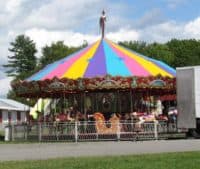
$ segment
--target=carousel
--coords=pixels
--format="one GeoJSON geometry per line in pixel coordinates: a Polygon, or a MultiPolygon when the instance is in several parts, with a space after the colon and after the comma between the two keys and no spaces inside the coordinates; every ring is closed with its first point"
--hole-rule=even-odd
{"type": "Polygon", "coordinates": [[[106,20],[105,11],[100,18],[100,26],[102,31],[102,35],[101,39],[73,54],[46,66],[41,70],[30,77],[22,81],[15,82],[12,86],[18,96],[28,98],[49,98],[53,101],[50,105],[50,113],[43,112],[42,116],[48,120],[65,122],[76,121],[91,121],[92,116],[94,121],[100,120],[103,122],[110,121],[114,126],[103,130],[103,126],[97,124],[95,129],[101,132],[109,132],[109,128],[113,133],[114,128],[117,129],[114,125],[117,120],[120,122],[124,120],[135,119],[142,121],[168,120],[168,108],[172,106],[176,107],[176,70],[163,62],[143,55],[121,46],[104,37],[105,22],[106,20]]]}

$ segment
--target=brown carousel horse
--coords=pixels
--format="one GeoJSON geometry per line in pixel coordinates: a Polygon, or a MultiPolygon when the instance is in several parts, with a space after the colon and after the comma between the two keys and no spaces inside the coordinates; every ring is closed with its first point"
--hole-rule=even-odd
{"type": "Polygon", "coordinates": [[[105,119],[102,113],[98,112],[95,112],[93,116],[95,120],[96,129],[98,134],[116,134],[120,129],[120,120],[115,114],[109,119],[110,125],[110,127],[107,127],[105,121],[105,119]]]}

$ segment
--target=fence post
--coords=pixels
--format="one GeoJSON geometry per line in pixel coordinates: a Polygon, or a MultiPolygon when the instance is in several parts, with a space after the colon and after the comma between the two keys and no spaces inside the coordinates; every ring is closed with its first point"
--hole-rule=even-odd
{"type": "Polygon", "coordinates": [[[14,124],[10,125],[11,127],[11,140],[14,141],[15,139],[15,131],[14,124]]]}
{"type": "Polygon", "coordinates": [[[28,129],[28,124],[24,124],[24,140],[27,141],[28,129]]]}
{"type": "Polygon", "coordinates": [[[154,136],[157,141],[158,139],[158,122],[156,121],[154,121],[154,136]]]}
{"type": "Polygon", "coordinates": [[[77,121],[75,121],[75,140],[76,144],[78,140],[78,130],[77,121]]]}
{"type": "MultiPolygon", "coordinates": [[[[97,130],[95,130],[96,134],[95,132],[96,136],[96,140],[99,140],[99,135],[97,130]]],[[[94,127],[95,129],[96,122],[94,123],[93,121],[92,126],[93,124],[92,129],[94,127]]]]}
{"type": "Polygon", "coordinates": [[[6,125],[4,131],[5,131],[5,135],[4,140],[7,141],[12,141],[12,133],[11,128],[12,130],[11,125],[6,125]]]}
{"type": "Polygon", "coordinates": [[[39,143],[42,139],[42,130],[41,123],[38,123],[38,135],[39,143]]]}
{"type": "Polygon", "coordinates": [[[117,126],[117,140],[120,141],[120,123],[118,123],[117,126]]]}

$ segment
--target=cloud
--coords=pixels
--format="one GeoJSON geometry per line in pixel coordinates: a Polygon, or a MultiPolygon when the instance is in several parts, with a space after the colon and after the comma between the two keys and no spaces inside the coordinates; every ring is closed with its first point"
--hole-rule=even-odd
{"type": "Polygon", "coordinates": [[[0,79],[6,78],[6,75],[4,71],[6,70],[1,66],[0,67],[0,79]]]}
{"type": "Polygon", "coordinates": [[[200,39],[200,17],[198,17],[193,20],[185,23],[179,23],[175,21],[171,21],[165,22],[147,27],[139,31],[141,39],[142,40],[152,42],[156,41],[157,42],[166,42],[174,38],[179,39],[190,39],[188,38],[200,39]]]}
{"type": "Polygon", "coordinates": [[[29,37],[35,41],[38,46],[38,47],[42,47],[47,44],[49,45],[50,44],[53,42],[60,41],[64,41],[67,45],[72,46],[78,46],[82,44],[84,40],[86,40],[90,42],[97,38],[97,36],[78,33],[79,32],[67,31],[51,31],[46,29],[42,29],[35,28],[25,31],[25,35],[29,36],[29,37]]]}
{"type": "Polygon", "coordinates": [[[8,60],[7,58],[8,52],[9,54],[8,50],[8,46],[6,43],[5,45],[3,44],[1,45],[0,46],[0,66],[6,64],[8,60]]]}
{"type": "Polygon", "coordinates": [[[54,42],[59,41],[64,41],[65,44],[69,46],[78,46],[82,45],[85,40],[89,43],[91,43],[97,40],[99,36],[95,35],[83,34],[78,32],[68,31],[53,31],[45,29],[34,28],[26,31],[25,30],[25,35],[29,36],[36,44],[36,46],[39,52],[38,55],[39,57],[41,54],[41,48],[45,46],[45,45],[49,45],[54,42]]]}
{"type": "Polygon", "coordinates": [[[198,38],[199,40],[200,36],[200,17],[196,18],[195,20],[191,21],[190,22],[186,24],[184,29],[186,33],[188,36],[188,37],[193,38],[198,38]]]}
{"type": "Polygon", "coordinates": [[[18,10],[20,10],[18,9],[22,6],[20,5],[26,0],[7,0],[5,6],[5,10],[9,12],[10,13],[16,12],[18,10]]]}
{"type": "MultiPolygon", "coordinates": [[[[84,41],[87,41],[89,44],[94,42],[98,40],[100,37],[100,35],[96,35],[86,34],[70,31],[49,31],[45,29],[41,29],[36,28],[28,30],[24,33],[28,36],[35,42],[36,42],[37,48],[40,49],[46,45],[50,45],[53,42],[60,41],[64,41],[65,44],[69,46],[78,46],[82,45],[84,41]]],[[[106,37],[116,42],[120,41],[139,40],[139,34],[138,32],[134,30],[125,29],[121,29],[115,32],[110,32],[106,34],[106,37]]]]}
{"type": "MultiPolygon", "coordinates": [[[[164,42],[168,41],[173,38],[181,39],[188,38],[195,38],[200,39],[200,17],[197,18],[187,23],[179,23],[175,21],[170,21],[158,23],[146,26],[142,28],[138,27],[134,28],[124,26],[124,28],[117,29],[116,31],[110,31],[106,30],[106,37],[114,41],[122,41],[137,40],[141,40],[151,42],[164,42]]],[[[77,46],[82,45],[85,40],[89,43],[96,41],[100,37],[100,33],[96,34],[92,34],[84,33],[68,30],[54,30],[37,28],[33,28],[25,31],[24,33],[28,36],[35,42],[37,47],[39,50],[46,45],[50,45],[53,42],[60,41],[64,41],[65,44],[69,46],[77,46]]],[[[17,32],[9,32],[10,36],[15,35],[17,32]]]]}
{"type": "Polygon", "coordinates": [[[12,80],[12,78],[10,77],[5,77],[7,78],[0,79],[0,97],[5,97],[6,96],[8,92],[11,87],[10,88],[10,83],[12,80]]]}
{"type": "Polygon", "coordinates": [[[186,3],[187,3],[188,0],[167,0],[168,6],[168,7],[172,9],[176,9],[177,7],[186,3]]]}
{"type": "Polygon", "coordinates": [[[179,39],[184,38],[183,34],[183,29],[184,25],[176,23],[175,21],[168,21],[170,22],[165,22],[147,27],[139,31],[141,36],[141,40],[147,41],[150,42],[164,42],[168,41],[173,38],[175,38],[179,39]]]}
{"type": "Polygon", "coordinates": [[[10,47],[10,43],[12,40],[13,42],[15,38],[18,33],[18,32],[13,31],[9,31],[6,35],[5,33],[0,34],[0,66],[7,63],[8,60],[7,56],[11,53],[9,53],[8,48],[10,47]]]}
{"type": "Polygon", "coordinates": [[[33,27],[53,29],[75,29],[76,27],[80,27],[82,23],[86,21],[85,19],[89,20],[93,18],[95,16],[96,12],[95,13],[96,9],[92,7],[97,6],[102,2],[99,0],[87,0],[89,1],[81,0],[70,1],[60,0],[53,0],[46,4],[41,5],[40,7],[33,10],[31,12],[24,21],[25,26],[28,27],[33,27]]]}
{"type": "Polygon", "coordinates": [[[147,12],[140,18],[139,18],[137,22],[135,23],[136,27],[141,29],[142,28],[147,27],[158,24],[164,22],[164,17],[162,13],[161,9],[157,8],[153,8],[153,9],[147,12]]]}
{"type": "Polygon", "coordinates": [[[16,21],[15,20],[20,12],[22,7],[22,4],[26,1],[24,0],[8,0],[4,1],[0,1],[1,10],[0,15],[0,26],[7,26],[11,23],[16,21]]]}
{"type": "Polygon", "coordinates": [[[108,33],[107,36],[108,38],[116,42],[123,41],[128,41],[139,40],[140,36],[139,32],[135,31],[137,30],[129,29],[120,29],[119,31],[113,32],[108,33]]]}
{"type": "Polygon", "coordinates": [[[5,68],[1,65],[0,66],[0,98],[5,97],[6,97],[7,94],[11,87],[10,86],[10,82],[12,81],[12,77],[7,77],[5,72],[5,68]]]}

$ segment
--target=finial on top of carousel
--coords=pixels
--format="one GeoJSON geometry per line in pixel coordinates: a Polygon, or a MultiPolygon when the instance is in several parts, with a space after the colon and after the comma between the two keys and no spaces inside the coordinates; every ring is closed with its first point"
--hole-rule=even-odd
{"type": "Polygon", "coordinates": [[[105,11],[103,9],[102,14],[99,21],[102,34],[102,40],[104,37],[105,30],[105,26],[106,18],[105,11]]]}

